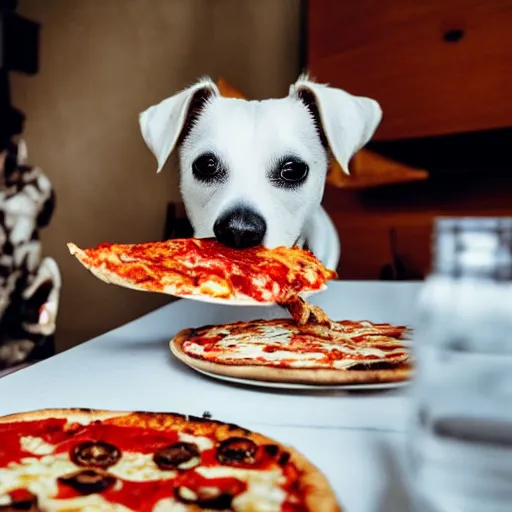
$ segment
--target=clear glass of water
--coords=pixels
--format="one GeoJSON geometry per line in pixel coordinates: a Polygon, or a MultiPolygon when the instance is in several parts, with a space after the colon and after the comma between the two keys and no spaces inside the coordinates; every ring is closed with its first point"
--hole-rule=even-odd
{"type": "Polygon", "coordinates": [[[409,475],[417,512],[512,512],[512,219],[440,219],[435,225],[434,268],[424,287],[419,304],[414,349],[417,371],[413,387],[413,407],[408,434],[409,475]]]}

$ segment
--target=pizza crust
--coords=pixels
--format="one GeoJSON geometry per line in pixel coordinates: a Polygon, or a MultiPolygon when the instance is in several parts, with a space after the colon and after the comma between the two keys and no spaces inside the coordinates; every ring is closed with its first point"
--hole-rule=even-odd
{"type": "Polygon", "coordinates": [[[187,432],[199,436],[208,436],[219,441],[236,436],[242,436],[250,439],[259,444],[274,444],[290,454],[290,460],[296,467],[300,474],[299,482],[308,512],[343,512],[338,504],[334,493],[326,477],[304,456],[294,448],[280,443],[261,434],[253,432],[233,424],[224,423],[220,421],[172,413],[114,411],[71,408],[69,409],[47,409],[18,413],[6,416],[0,418],[0,423],[27,422],[54,418],[71,420],[86,424],[96,420],[117,420],[113,423],[123,426],[134,424],[157,430],[170,429],[187,432]]]}
{"type": "Polygon", "coordinates": [[[336,499],[335,495],[326,478],[308,459],[292,447],[286,446],[285,448],[290,452],[292,461],[303,473],[300,481],[308,511],[315,512],[343,512],[336,499]]]}
{"type": "Polygon", "coordinates": [[[65,419],[86,424],[96,420],[104,420],[130,414],[126,412],[122,412],[101,410],[95,410],[84,408],[70,408],[68,409],[46,409],[17,413],[0,417],[0,424],[4,423],[25,422],[50,419],[50,418],[65,419]]]}
{"type": "MultiPolygon", "coordinates": [[[[90,263],[87,255],[84,250],[72,243],[67,244],[70,253],[76,257],[84,267],[92,273],[95,277],[108,284],[112,284],[123,287],[139,291],[152,291],[131,280],[119,276],[115,273],[109,270],[104,266],[95,266],[90,263]]],[[[167,292],[169,294],[174,295],[175,289],[167,292]]]]}
{"type": "Polygon", "coordinates": [[[412,365],[401,363],[390,369],[373,369],[368,364],[368,370],[336,369],[322,369],[282,368],[260,365],[237,365],[217,363],[193,357],[183,351],[182,344],[188,340],[191,330],[187,329],[178,333],[170,342],[170,350],[179,360],[188,366],[218,375],[258,381],[319,385],[377,384],[407,381],[411,376],[412,365]]]}

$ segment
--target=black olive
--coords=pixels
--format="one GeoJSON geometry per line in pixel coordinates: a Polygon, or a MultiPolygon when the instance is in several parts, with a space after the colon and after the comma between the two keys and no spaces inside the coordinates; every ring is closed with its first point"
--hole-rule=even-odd
{"type": "Polygon", "coordinates": [[[162,470],[186,469],[190,469],[200,463],[200,452],[198,448],[195,444],[183,442],[178,442],[160,449],[154,454],[153,459],[156,465],[162,470]]]}
{"type": "Polygon", "coordinates": [[[249,439],[240,437],[233,437],[225,440],[220,443],[217,449],[217,460],[222,464],[235,466],[238,465],[251,465],[257,463],[256,456],[258,449],[258,447],[255,442],[249,439]]]}
{"type": "Polygon", "coordinates": [[[108,489],[114,485],[117,479],[114,476],[92,469],[87,469],[57,478],[59,482],[72,488],[79,493],[83,495],[87,495],[95,493],[100,493],[108,489]]]}
{"type": "Polygon", "coordinates": [[[119,449],[110,443],[100,441],[96,442],[90,441],[89,441],[76,445],[71,452],[71,458],[74,463],[80,466],[106,468],[117,463],[121,456],[121,453],[119,449]]]}
{"type": "Polygon", "coordinates": [[[232,494],[224,493],[219,489],[214,487],[201,487],[198,489],[193,491],[185,486],[180,486],[175,489],[175,496],[181,501],[185,503],[193,503],[203,508],[207,508],[213,510],[223,510],[230,509],[233,498],[232,494]]]}
{"type": "Polygon", "coordinates": [[[10,496],[7,496],[10,498],[10,502],[0,506],[0,512],[17,512],[21,511],[30,512],[39,512],[38,501],[37,496],[27,492],[27,495],[22,498],[14,499],[10,496]]]}

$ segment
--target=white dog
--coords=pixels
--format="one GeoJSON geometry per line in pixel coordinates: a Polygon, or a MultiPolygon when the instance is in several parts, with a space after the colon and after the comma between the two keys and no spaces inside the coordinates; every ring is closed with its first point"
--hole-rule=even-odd
{"type": "Polygon", "coordinates": [[[325,215],[320,206],[324,190],[329,160],[333,156],[347,174],[350,158],[368,142],[380,122],[382,114],[379,104],[372,99],[354,96],[342,90],[315,83],[302,75],[291,88],[286,98],[251,101],[222,97],[213,81],[207,78],[139,114],[142,137],[157,159],[159,172],[174,149],[178,149],[181,169],[180,186],[186,211],[197,238],[215,237],[225,245],[242,248],[262,244],[267,247],[305,243],[316,254],[313,228],[317,217],[325,215]]]}

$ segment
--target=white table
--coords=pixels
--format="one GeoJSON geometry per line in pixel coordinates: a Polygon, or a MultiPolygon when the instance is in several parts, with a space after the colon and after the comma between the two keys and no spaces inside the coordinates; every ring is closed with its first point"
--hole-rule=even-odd
{"type": "MultiPolygon", "coordinates": [[[[233,385],[203,376],[184,366],[171,356],[168,349],[168,340],[181,328],[236,320],[283,315],[283,311],[276,308],[253,307],[233,308],[182,300],[170,304],[133,322],[40,363],[0,379],[0,415],[48,407],[85,407],[124,410],[171,411],[201,416],[207,410],[217,419],[237,423],[294,446],[301,451],[327,475],[347,512],[406,512],[408,499],[401,482],[403,472],[404,436],[408,411],[407,389],[374,392],[312,391],[291,391],[233,385]]],[[[329,289],[313,299],[333,318],[387,322],[414,325],[414,310],[420,283],[354,282],[330,283],[329,289]]]]}

